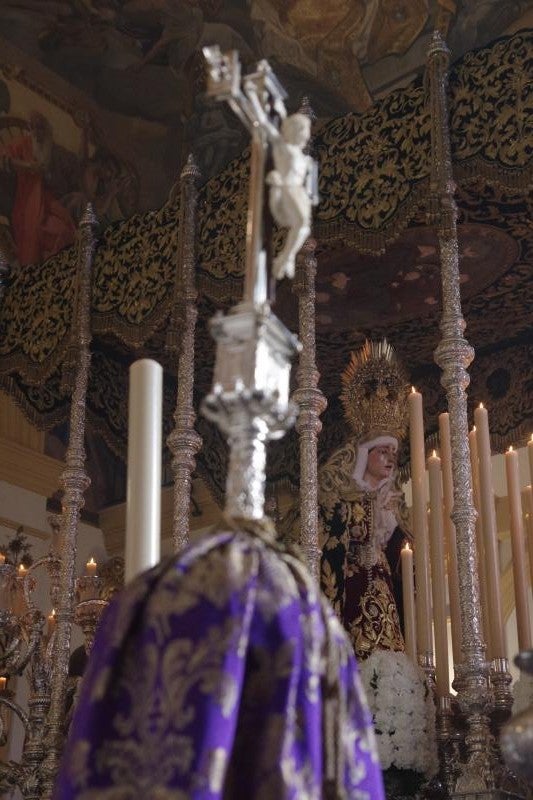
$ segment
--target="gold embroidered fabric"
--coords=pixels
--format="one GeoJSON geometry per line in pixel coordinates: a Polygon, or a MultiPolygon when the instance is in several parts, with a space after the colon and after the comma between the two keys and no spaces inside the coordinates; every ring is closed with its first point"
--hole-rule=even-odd
{"type": "Polygon", "coordinates": [[[323,553],[321,567],[321,586],[348,633],[356,655],[361,660],[367,658],[376,649],[404,651],[405,647],[393,587],[391,566],[383,546],[376,544],[373,528],[373,505],[376,500],[374,494],[357,491],[352,481],[352,488],[342,500],[335,494],[327,505],[321,504],[320,509],[323,531],[323,553]]]}
{"type": "Polygon", "coordinates": [[[381,777],[368,709],[349,643],[303,564],[277,543],[269,523],[240,530],[217,530],[185,552],[135,579],[110,605],[98,631],[76,709],[53,800],[81,800],[129,798],[186,798],[193,800],[289,799],[358,797],[362,800],[383,800],[381,777]]]}

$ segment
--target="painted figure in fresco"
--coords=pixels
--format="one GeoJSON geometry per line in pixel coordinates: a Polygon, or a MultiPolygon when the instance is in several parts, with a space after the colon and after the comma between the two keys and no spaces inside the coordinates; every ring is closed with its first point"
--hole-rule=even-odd
{"type": "Polygon", "coordinates": [[[273,262],[273,276],[279,280],[285,276],[292,279],[295,272],[295,258],[310,233],[312,203],[316,201],[316,190],[313,185],[314,167],[314,160],[303,152],[311,133],[311,123],[309,118],[302,114],[292,114],[281,121],[281,135],[277,135],[272,146],[273,154],[274,168],[265,178],[270,186],[269,204],[274,219],[280,227],[288,228],[285,243],[273,262]]]}
{"type": "Polygon", "coordinates": [[[105,227],[112,222],[134,213],[137,205],[137,188],[134,175],[124,173],[122,165],[112,153],[102,148],[97,148],[92,155],[83,159],[80,170],[79,190],[68,194],[62,200],[76,220],[80,218],[87,203],[91,202],[92,206],[100,225],[105,227]]]}
{"type": "Polygon", "coordinates": [[[52,159],[53,141],[52,129],[47,119],[39,111],[32,111],[29,116],[29,129],[5,145],[0,152],[5,167],[16,174],[16,191],[11,217],[12,232],[15,244],[18,262],[22,265],[29,264],[37,264],[73,243],[76,230],[74,222],[70,213],[55,195],[48,184],[48,177],[52,159]]]}
{"type": "Polygon", "coordinates": [[[316,78],[326,87],[344,99],[354,110],[363,111],[370,106],[372,101],[361,72],[361,65],[371,63],[387,55],[405,52],[423,29],[428,17],[428,0],[336,0],[249,0],[251,18],[256,22],[264,56],[278,58],[282,63],[290,64],[316,78]]]}

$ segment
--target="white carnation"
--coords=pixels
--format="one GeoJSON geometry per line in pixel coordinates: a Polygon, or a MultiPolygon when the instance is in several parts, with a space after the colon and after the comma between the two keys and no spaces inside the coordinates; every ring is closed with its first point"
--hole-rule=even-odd
{"type": "Polygon", "coordinates": [[[393,765],[400,769],[410,769],[429,777],[435,774],[438,768],[435,726],[435,708],[432,694],[422,670],[417,666],[402,652],[375,650],[369,658],[360,663],[361,677],[373,718],[381,766],[384,770],[393,765]]]}

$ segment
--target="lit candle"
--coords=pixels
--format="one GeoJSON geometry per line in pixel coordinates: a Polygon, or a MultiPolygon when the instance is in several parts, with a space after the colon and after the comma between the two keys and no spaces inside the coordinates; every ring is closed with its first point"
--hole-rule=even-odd
{"type": "Polygon", "coordinates": [[[431,580],[432,590],[435,648],[436,686],[438,696],[442,697],[449,694],[449,677],[446,604],[445,564],[444,551],[442,501],[441,470],[441,461],[434,450],[432,455],[427,461],[429,477],[430,506],[431,510],[430,521],[431,580]]]}
{"type": "Polygon", "coordinates": [[[469,434],[469,445],[472,479],[472,491],[474,504],[477,515],[475,528],[476,536],[476,544],[480,600],[482,613],[482,620],[484,639],[486,646],[486,653],[488,660],[493,660],[490,627],[490,613],[488,603],[488,591],[485,576],[485,553],[482,522],[480,508],[480,478],[477,439],[477,430],[475,426],[469,434]]]}
{"type": "Polygon", "coordinates": [[[24,577],[27,573],[27,569],[24,564],[20,563],[18,569],[18,576],[20,577],[24,577]]]}
{"type": "Polygon", "coordinates": [[[532,644],[528,600],[525,560],[525,552],[519,474],[518,454],[511,446],[505,454],[505,461],[507,481],[511,532],[512,557],[519,650],[523,651],[531,649],[532,644]]]}
{"type": "Polygon", "coordinates": [[[92,556],[89,561],[86,564],[86,574],[89,576],[95,576],[97,572],[97,564],[92,556]]]}
{"type": "Polygon", "coordinates": [[[51,612],[48,616],[47,619],[47,632],[49,637],[52,635],[55,629],[56,621],[55,611],[53,608],[51,612]]]}
{"type": "Polygon", "coordinates": [[[447,567],[453,655],[454,665],[462,662],[461,637],[462,639],[458,577],[456,533],[455,526],[451,518],[453,507],[453,487],[449,417],[448,412],[439,414],[439,433],[443,494],[443,505],[445,540],[447,545],[448,562],[447,567]]]}
{"type": "Polygon", "coordinates": [[[0,566],[1,566],[5,565],[6,561],[6,556],[4,553],[0,552],[0,566]]]}
{"type": "Polygon", "coordinates": [[[410,455],[413,503],[412,507],[413,519],[414,550],[416,581],[417,585],[416,598],[417,624],[416,623],[418,655],[424,659],[433,653],[431,625],[431,607],[429,581],[429,564],[425,470],[425,452],[422,395],[413,388],[408,397],[410,437],[410,455]]]}
{"type": "Polygon", "coordinates": [[[401,551],[402,590],[403,594],[404,625],[406,653],[416,665],[417,662],[416,651],[416,630],[415,607],[414,577],[413,568],[413,552],[408,542],[407,542],[401,551]]]}
{"type": "Polygon", "coordinates": [[[162,367],[153,360],[143,359],[133,363],[130,368],[127,485],[125,580],[129,581],[140,572],[154,565],[160,558],[160,526],[162,439],[162,367]]]}
{"type": "Polygon", "coordinates": [[[475,409],[474,414],[476,429],[476,442],[478,454],[480,509],[485,561],[485,581],[486,579],[490,627],[491,652],[492,658],[506,658],[506,645],[501,598],[500,575],[500,565],[493,486],[491,449],[488,414],[487,410],[481,402],[479,407],[475,409]]]}
{"type": "Polygon", "coordinates": [[[3,676],[0,676],[0,693],[4,692],[6,690],[7,682],[7,678],[3,676]]]}
{"type": "Polygon", "coordinates": [[[529,464],[530,478],[530,482],[533,486],[533,432],[527,445],[529,464]]]}

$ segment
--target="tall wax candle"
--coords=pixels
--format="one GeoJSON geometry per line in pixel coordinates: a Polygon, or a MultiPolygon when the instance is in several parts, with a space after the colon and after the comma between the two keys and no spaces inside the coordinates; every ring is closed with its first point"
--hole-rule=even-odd
{"type": "Polygon", "coordinates": [[[530,580],[532,588],[533,586],[533,489],[530,484],[526,489],[526,506],[527,532],[528,548],[530,571],[530,580]]]}
{"type": "Polygon", "coordinates": [[[443,508],[445,537],[447,552],[447,569],[453,655],[454,665],[462,662],[461,647],[461,625],[458,574],[456,534],[455,526],[451,517],[453,509],[453,487],[449,414],[445,412],[439,415],[439,435],[443,493],[443,508]]]}
{"type": "Polygon", "coordinates": [[[153,360],[143,359],[133,363],[130,368],[128,446],[125,579],[129,581],[139,573],[157,563],[160,557],[160,514],[161,492],[162,430],[162,367],[153,360]]]}
{"type": "Polygon", "coordinates": [[[416,590],[416,622],[418,655],[425,659],[433,654],[431,623],[431,607],[429,577],[429,557],[427,519],[427,508],[425,478],[425,448],[422,395],[414,387],[408,397],[410,438],[410,453],[412,488],[412,504],[416,590]]]}
{"type": "Polygon", "coordinates": [[[475,528],[476,534],[476,547],[478,558],[478,575],[484,639],[486,646],[486,655],[489,660],[493,659],[492,650],[488,590],[485,573],[485,553],[480,505],[480,484],[479,463],[476,432],[475,426],[469,434],[469,443],[471,466],[473,500],[477,515],[475,528]]]}
{"type": "Polygon", "coordinates": [[[505,453],[505,460],[510,517],[512,557],[518,637],[519,651],[530,650],[532,645],[531,628],[528,601],[528,585],[526,575],[526,565],[522,514],[519,473],[518,453],[511,448],[505,453]]]}
{"type": "Polygon", "coordinates": [[[485,559],[485,577],[486,583],[490,625],[491,651],[492,658],[506,658],[506,645],[501,597],[500,566],[493,484],[491,450],[488,411],[481,403],[475,410],[474,415],[476,430],[476,442],[478,454],[480,509],[485,559]]]}
{"type": "Polygon", "coordinates": [[[449,673],[447,627],[446,598],[445,563],[443,529],[441,473],[441,461],[434,450],[432,455],[427,462],[429,477],[430,509],[430,531],[431,575],[435,648],[436,686],[438,696],[442,697],[449,694],[449,673]]]}
{"type": "Polygon", "coordinates": [[[414,582],[413,563],[413,552],[408,542],[401,550],[402,591],[403,595],[404,624],[406,653],[416,665],[417,662],[416,645],[416,620],[414,582]]]}

